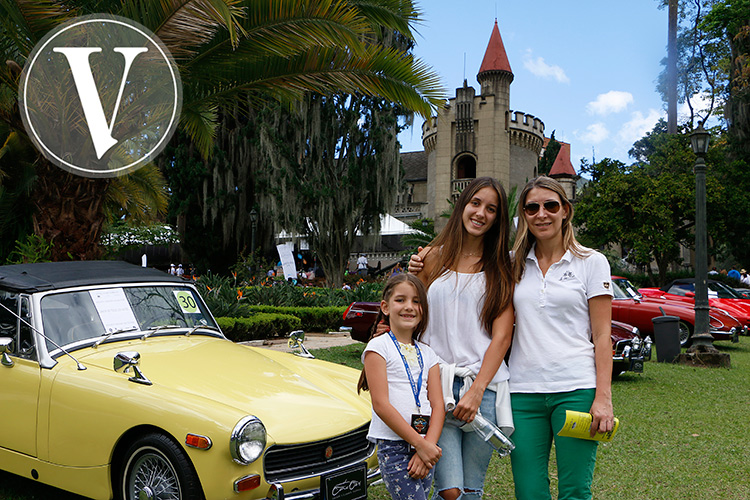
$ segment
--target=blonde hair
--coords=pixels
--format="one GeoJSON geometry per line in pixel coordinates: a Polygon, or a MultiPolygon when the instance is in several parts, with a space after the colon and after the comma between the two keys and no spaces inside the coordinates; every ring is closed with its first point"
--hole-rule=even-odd
{"type": "Polygon", "coordinates": [[[504,189],[497,179],[489,177],[480,177],[473,180],[461,193],[445,228],[430,244],[433,250],[437,250],[436,263],[426,280],[428,286],[441,276],[458,265],[464,240],[467,233],[463,223],[463,213],[465,208],[471,201],[478,191],[486,187],[494,188],[498,196],[498,202],[495,221],[483,236],[483,251],[480,264],[485,274],[485,299],[481,314],[481,322],[487,334],[491,334],[492,323],[512,302],[513,281],[511,272],[512,264],[509,255],[509,234],[510,228],[507,197],[504,189]]]}
{"type": "Polygon", "coordinates": [[[536,240],[529,229],[523,209],[529,192],[535,188],[542,188],[556,193],[559,197],[563,208],[568,207],[568,214],[562,223],[562,233],[563,247],[565,251],[570,250],[576,257],[585,258],[590,255],[591,250],[583,246],[576,240],[571,222],[574,214],[574,209],[564,190],[563,186],[556,180],[546,176],[539,176],[528,182],[521,192],[518,205],[519,220],[514,247],[513,248],[514,256],[513,277],[516,283],[520,281],[525,270],[526,259],[536,240]]]}
{"type": "MultiPolygon", "coordinates": [[[[412,333],[412,339],[416,341],[419,340],[426,329],[428,322],[428,307],[426,287],[415,275],[402,273],[392,276],[386,283],[382,292],[381,300],[387,302],[391,297],[396,286],[402,283],[409,283],[415,288],[421,309],[421,318],[416,327],[412,333]]],[[[370,336],[368,341],[373,339],[377,334],[377,327],[380,322],[383,321],[390,326],[390,321],[389,316],[385,315],[381,308],[375,321],[370,330],[370,336]]],[[[369,391],[365,370],[363,367],[357,386],[358,393],[363,390],[369,391]]]]}

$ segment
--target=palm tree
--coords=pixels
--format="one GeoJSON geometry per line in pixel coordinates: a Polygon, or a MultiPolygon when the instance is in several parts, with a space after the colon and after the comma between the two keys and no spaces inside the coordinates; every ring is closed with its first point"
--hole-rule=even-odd
{"type": "MultiPolygon", "coordinates": [[[[428,116],[432,108],[442,102],[444,93],[438,84],[438,76],[423,63],[405,52],[373,43],[384,30],[394,30],[408,38],[412,37],[411,25],[420,17],[411,0],[198,0],[176,1],[150,0],[118,2],[110,1],[1,0],[0,5],[0,50],[8,63],[0,78],[0,118],[19,134],[25,135],[15,104],[20,68],[34,46],[49,30],[75,16],[99,12],[108,12],[135,20],[153,31],[171,51],[179,67],[183,82],[183,106],[179,128],[187,134],[204,157],[210,154],[217,127],[220,107],[230,109],[273,99],[288,103],[300,98],[307,92],[330,93],[336,91],[364,93],[397,102],[407,109],[428,116]]],[[[54,244],[53,259],[92,258],[99,256],[97,243],[105,221],[105,194],[113,181],[76,177],[57,168],[39,156],[33,161],[37,176],[32,198],[35,206],[34,232],[54,244]]]]}

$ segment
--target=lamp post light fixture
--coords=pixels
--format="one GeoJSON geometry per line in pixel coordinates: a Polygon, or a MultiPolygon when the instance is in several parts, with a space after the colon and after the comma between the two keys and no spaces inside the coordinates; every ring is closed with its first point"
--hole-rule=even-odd
{"type": "Polygon", "coordinates": [[[707,270],[708,262],[707,239],[706,200],[706,169],[705,156],[708,150],[710,135],[703,127],[702,121],[690,135],[691,145],[696,157],[694,169],[696,183],[695,242],[695,324],[691,346],[688,352],[718,352],[713,345],[713,338],[709,331],[709,307],[707,281],[708,277],[707,270]]]}
{"type": "Polygon", "coordinates": [[[257,223],[258,219],[258,213],[254,207],[250,212],[251,230],[251,251],[254,256],[256,246],[255,244],[256,240],[255,236],[256,236],[257,223]]]}

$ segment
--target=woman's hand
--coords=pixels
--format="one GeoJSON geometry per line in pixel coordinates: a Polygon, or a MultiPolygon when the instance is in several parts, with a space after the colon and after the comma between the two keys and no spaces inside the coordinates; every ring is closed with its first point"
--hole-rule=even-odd
{"type": "Polygon", "coordinates": [[[440,447],[426,439],[420,438],[415,445],[416,453],[427,468],[432,469],[442,455],[442,451],[440,447]]]}
{"type": "Polygon", "coordinates": [[[597,432],[601,433],[610,432],[614,427],[614,418],[613,407],[611,399],[603,398],[595,398],[590,410],[590,412],[593,418],[590,432],[590,436],[594,437],[597,432]]]}
{"type": "Polygon", "coordinates": [[[378,324],[376,328],[376,330],[373,336],[373,337],[377,337],[389,331],[390,329],[389,325],[385,323],[385,322],[381,320],[378,324]]]}
{"type": "Polygon", "coordinates": [[[426,478],[430,470],[430,468],[426,466],[417,453],[415,453],[410,460],[408,466],[408,473],[411,478],[416,479],[422,479],[426,478]]]}
{"type": "Polygon", "coordinates": [[[484,395],[484,391],[472,385],[469,389],[460,399],[453,411],[453,416],[468,423],[473,421],[480,407],[484,395]]]}
{"type": "Polygon", "coordinates": [[[416,254],[411,255],[408,266],[409,273],[413,274],[417,274],[422,271],[424,267],[424,263],[422,259],[419,254],[423,251],[423,247],[419,246],[416,254]]]}

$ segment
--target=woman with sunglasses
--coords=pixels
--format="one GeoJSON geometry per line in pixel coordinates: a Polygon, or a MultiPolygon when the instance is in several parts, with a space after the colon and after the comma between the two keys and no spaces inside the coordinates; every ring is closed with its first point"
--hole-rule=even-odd
{"type": "Polygon", "coordinates": [[[556,436],[564,424],[567,409],[588,413],[593,416],[591,435],[612,430],[614,417],[611,396],[611,280],[609,264],[603,254],[582,246],[576,241],[571,224],[573,208],[559,182],[541,175],[529,182],[521,192],[519,202],[520,217],[514,248],[514,278],[516,283],[513,300],[516,314],[516,327],[509,361],[511,401],[515,426],[513,437],[516,447],[511,456],[516,496],[518,500],[551,498],[548,468],[551,445],[554,440],[557,460],[559,500],[592,498],[591,486],[595,464],[597,441],[556,436]]]}

